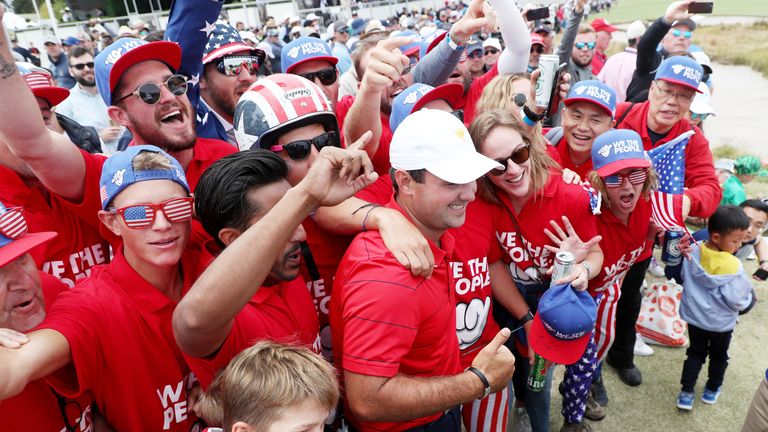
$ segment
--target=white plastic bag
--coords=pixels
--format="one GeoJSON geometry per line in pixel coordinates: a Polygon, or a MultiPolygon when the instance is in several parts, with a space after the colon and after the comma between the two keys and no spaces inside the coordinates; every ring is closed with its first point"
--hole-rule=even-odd
{"type": "Polygon", "coordinates": [[[688,340],[685,334],[687,324],[680,318],[680,306],[683,287],[675,282],[670,280],[662,283],[655,283],[646,289],[643,295],[640,312],[636,326],[636,330],[646,342],[673,347],[680,347],[687,346],[688,340]]]}

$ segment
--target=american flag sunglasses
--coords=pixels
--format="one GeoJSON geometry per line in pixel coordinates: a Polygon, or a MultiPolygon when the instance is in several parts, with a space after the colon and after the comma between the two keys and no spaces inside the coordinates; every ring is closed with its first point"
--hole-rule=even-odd
{"type": "Polygon", "coordinates": [[[619,174],[610,175],[605,177],[604,180],[606,187],[611,188],[616,188],[620,187],[623,183],[625,179],[628,179],[630,183],[634,185],[642,184],[645,182],[648,173],[646,169],[641,169],[639,170],[634,170],[629,173],[625,175],[619,174]]]}
{"type": "Polygon", "coordinates": [[[0,234],[12,240],[15,240],[25,235],[28,230],[28,226],[20,208],[8,208],[6,212],[0,215],[0,234]]]}
{"type": "Polygon", "coordinates": [[[161,210],[169,222],[183,222],[191,219],[194,201],[192,197],[175,198],[156,204],[143,204],[123,207],[110,211],[120,215],[128,228],[135,229],[143,229],[149,227],[154,222],[157,212],[161,210]]]}

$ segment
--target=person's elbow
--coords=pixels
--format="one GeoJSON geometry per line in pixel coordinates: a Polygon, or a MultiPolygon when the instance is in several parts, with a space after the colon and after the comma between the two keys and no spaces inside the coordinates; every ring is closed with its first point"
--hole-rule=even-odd
{"type": "Polygon", "coordinates": [[[211,353],[210,344],[205,341],[203,335],[209,334],[208,322],[203,313],[198,313],[192,305],[186,304],[183,299],[173,313],[172,326],[175,339],[180,349],[186,354],[197,357],[205,357],[211,353]]]}
{"type": "Polygon", "coordinates": [[[387,419],[386,417],[382,416],[382,406],[367,398],[359,395],[354,395],[347,393],[347,402],[354,417],[362,421],[371,422],[383,421],[387,419]]]}

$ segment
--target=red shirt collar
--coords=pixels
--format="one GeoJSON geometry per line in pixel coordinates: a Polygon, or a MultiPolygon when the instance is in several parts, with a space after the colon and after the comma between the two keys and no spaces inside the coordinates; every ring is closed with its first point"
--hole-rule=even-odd
{"type": "MultiPolygon", "coordinates": [[[[431,240],[427,239],[436,264],[452,257],[455,243],[454,237],[447,231],[445,231],[440,238],[440,248],[433,242],[431,240]]],[[[396,201],[394,194],[386,206],[387,207],[394,209],[401,213],[412,223],[414,222],[396,201]]]]}

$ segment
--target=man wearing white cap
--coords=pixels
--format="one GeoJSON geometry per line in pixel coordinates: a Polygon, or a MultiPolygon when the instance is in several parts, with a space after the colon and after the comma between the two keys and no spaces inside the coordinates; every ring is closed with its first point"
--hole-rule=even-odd
{"type": "Polygon", "coordinates": [[[704,120],[711,115],[716,115],[711,103],[711,96],[709,88],[706,83],[701,82],[698,87],[698,88],[701,93],[697,93],[690,105],[690,107],[686,117],[692,125],[702,128],[704,120]]]}
{"type": "Polygon", "coordinates": [[[503,389],[515,368],[513,356],[503,344],[511,332],[505,328],[477,355],[470,368],[462,372],[455,329],[456,316],[453,290],[447,288],[451,280],[449,263],[455,238],[446,230],[464,225],[467,204],[475,199],[476,179],[501,165],[477,153],[467,130],[461,121],[447,112],[425,109],[408,116],[396,130],[390,149],[394,194],[387,207],[400,211],[409,218],[427,239],[435,257],[435,268],[430,278],[414,277],[387,250],[378,231],[366,231],[357,236],[340,264],[334,283],[330,309],[334,356],[337,367],[343,372],[346,418],[358,431],[405,430],[418,427],[424,430],[461,431],[458,405],[503,389]]]}
{"type": "Polygon", "coordinates": [[[616,91],[617,103],[626,101],[626,91],[631,81],[636,67],[637,53],[637,43],[645,31],[645,27],[642,21],[636,19],[629,27],[626,32],[628,42],[628,46],[622,51],[611,56],[605,63],[598,75],[598,79],[611,87],[616,91]]]}
{"type": "Polygon", "coordinates": [[[493,68],[493,67],[497,62],[502,50],[501,44],[498,38],[488,38],[483,42],[482,46],[484,53],[483,59],[485,64],[485,70],[487,71],[493,68]]]}

